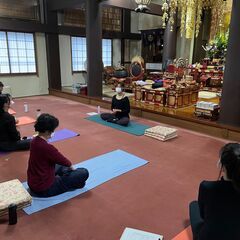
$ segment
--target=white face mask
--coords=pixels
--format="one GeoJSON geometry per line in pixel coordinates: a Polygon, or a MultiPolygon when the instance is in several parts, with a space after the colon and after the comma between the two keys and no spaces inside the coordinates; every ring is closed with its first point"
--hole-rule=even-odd
{"type": "Polygon", "coordinates": [[[115,91],[118,93],[121,93],[122,91],[121,87],[116,87],[115,91]]]}

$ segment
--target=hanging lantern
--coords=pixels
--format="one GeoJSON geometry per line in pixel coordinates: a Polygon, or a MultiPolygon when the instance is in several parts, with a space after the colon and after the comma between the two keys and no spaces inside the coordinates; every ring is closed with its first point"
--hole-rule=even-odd
{"type": "Polygon", "coordinates": [[[166,28],[166,22],[167,22],[169,17],[168,16],[169,5],[168,4],[166,0],[164,0],[162,7],[163,14],[162,19],[162,27],[165,28],[166,28]]]}
{"type": "Polygon", "coordinates": [[[135,0],[135,2],[139,5],[143,5],[148,6],[150,4],[151,0],[135,0]]]}
{"type": "Polygon", "coordinates": [[[151,9],[148,8],[148,6],[151,2],[151,0],[135,0],[136,4],[138,5],[136,9],[134,10],[137,12],[145,12],[151,9]]]}

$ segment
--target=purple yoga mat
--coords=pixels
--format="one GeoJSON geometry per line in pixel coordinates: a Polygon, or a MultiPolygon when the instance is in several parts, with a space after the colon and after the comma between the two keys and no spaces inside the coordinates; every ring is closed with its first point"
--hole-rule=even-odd
{"type": "Polygon", "coordinates": [[[48,140],[49,143],[55,142],[67,139],[81,135],[77,133],[67,129],[63,129],[61,130],[56,131],[53,137],[48,140]]]}
{"type": "MultiPolygon", "coordinates": [[[[48,140],[49,143],[51,143],[67,139],[81,135],[77,133],[67,129],[63,129],[61,130],[56,131],[53,137],[48,140]]],[[[1,152],[0,150],[0,157],[4,156],[10,153],[11,152],[1,152]]]]}
{"type": "Polygon", "coordinates": [[[0,150],[0,157],[4,156],[8,154],[8,152],[1,152],[0,150]]]}

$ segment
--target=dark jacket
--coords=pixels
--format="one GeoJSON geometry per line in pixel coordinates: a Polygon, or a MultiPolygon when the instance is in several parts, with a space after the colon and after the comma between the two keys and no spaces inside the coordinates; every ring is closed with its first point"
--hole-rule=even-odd
{"type": "Polygon", "coordinates": [[[17,131],[16,126],[15,118],[7,112],[2,112],[4,113],[0,113],[0,142],[15,142],[19,140],[20,140],[20,133],[17,131]]]}
{"type": "Polygon", "coordinates": [[[204,181],[200,184],[199,191],[199,195],[198,199],[200,210],[200,214],[204,221],[204,225],[201,229],[198,240],[240,240],[240,193],[236,191],[231,181],[224,181],[223,179],[219,181],[204,181]]]}

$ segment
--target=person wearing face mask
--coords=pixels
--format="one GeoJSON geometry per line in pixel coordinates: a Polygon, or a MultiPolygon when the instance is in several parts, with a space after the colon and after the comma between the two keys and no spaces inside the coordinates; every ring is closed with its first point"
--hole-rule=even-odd
{"type": "Polygon", "coordinates": [[[130,116],[129,118],[130,109],[130,105],[128,97],[126,96],[122,89],[122,85],[120,84],[118,84],[115,90],[117,94],[113,96],[112,101],[111,107],[112,113],[103,113],[101,114],[101,118],[105,121],[106,121],[118,124],[123,126],[127,126],[129,122],[130,116]]]}
{"type": "Polygon", "coordinates": [[[10,105],[10,100],[8,96],[1,93],[0,98],[0,151],[9,151],[28,150],[30,147],[30,139],[21,139],[20,132],[17,130],[16,125],[16,121],[14,117],[8,113],[8,112],[10,105]]]}
{"type": "Polygon", "coordinates": [[[193,240],[240,240],[240,222],[239,218],[240,214],[240,144],[236,143],[227,143],[220,151],[220,159],[218,163],[220,167],[219,181],[204,181],[200,184],[198,197],[198,201],[190,202],[190,219],[193,235],[193,240]]]}
{"type": "Polygon", "coordinates": [[[85,183],[89,176],[88,170],[84,168],[80,168],[74,169],[70,160],[65,157],[52,145],[48,143],[48,139],[52,137],[55,129],[59,126],[59,120],[55,117],[49,114],[44,113],[39,116],[34,126],[37,133],[37,136],[31,141],[30,155],[28,163],[27,178],[28,185],[30,189],[30,193],[34,196],[41,197],[49,197],[53,196],[58,195],[65,192],[84,187],[85,183]]]}

